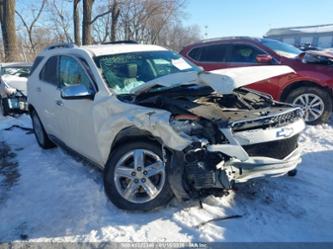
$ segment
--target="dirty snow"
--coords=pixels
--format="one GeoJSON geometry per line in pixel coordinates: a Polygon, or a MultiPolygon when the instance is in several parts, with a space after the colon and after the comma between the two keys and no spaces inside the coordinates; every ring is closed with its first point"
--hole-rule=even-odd
{"type": "Polygon", "coordinates": [[[307,127],[301,138],[301,145],[304,151],[303,160],[297,176],[266,179],[239,185],[238,190],[223,198],[208,197],[204,202],[204,208],[200,209],[197,202],[183,203],[173,200],[168,207],[156,211],[144,213],[131,213],[117,209],[105,196],[101,176],[99,171],[74,159],[59,149],[45,151],[39,148],[33,135],[26,131],[15,128],[9,131],[3,129],[15,124],[31,128],[29,116],[24,115],[19,118],[0,118],[0,141],[10,146],[11,162],[17,162],[18,178],[15,182],[9,183],[4,181],[3,169],[4,165],[0,165],[0,186],[4,201],[0,202],[0,241],[9,241],[25,239],[32,241],[109,241],[117,242],[132,241],[138,242],[193,241],[216,241],[245,241],[249,242],[288,241],[333,241],[333,124],[313,127],[307,127]],[[197,225],[210,219],[230,215],[242,215],[241,218],[211,222],[197,229],[197,225]]]}

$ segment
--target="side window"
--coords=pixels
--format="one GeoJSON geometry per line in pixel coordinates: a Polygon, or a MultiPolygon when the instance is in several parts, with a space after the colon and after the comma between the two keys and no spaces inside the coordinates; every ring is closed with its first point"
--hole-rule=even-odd
{"type": "Polygon", "coordinates": [[[54,57],[49,58],[47,62],[45,64],[40,73],[40,80],[47,82],[54,85],[57,85],[57,69],[58,57],[56,56],[52,56],[54,57]]]}
{"type": "Polygon", "coordinates": [[[199,61],[200,60],[201,52],[202,48],[196,48],[192,49],[189,53],[188,56],[195,60],[199,61]]]}
{"type": "Polygon", "coordinates": [[[264,52],[250,45],[242,44],[235,44],[237,45],[233,45],[231,51],[230,55],[227,59],[228,62],[245,63],[257,63],[256,59],[257,55],[264,54],[266,54],[264,52]]]}
{"type": "Polygon", "coordinates": [[[225,61],[225,59],[227,51],[227,46],[225,45],[218,44],[216,45],[212,45],[206,46],[201,48],[201,52],[200,57],[198,61],[207,62],[221,62],[225,61]]]}
{"type": "Polygon", "coordinates": [[[33,64],[30,70],[30,74],[34,73],[33,72],[43,59],[45,57],[41,56],[37,56],[33,63],[33,64]]]}
{"type": "Polygon", "coordinates": [[[92,89],[91,81],[85,71],[82,67],[78,61],[71,57],[67,56],[62,56],[60,57],[59,70],[59,79],[60,87],[74,85],[81,84],[85,85],[88,89],[92,89]]]}

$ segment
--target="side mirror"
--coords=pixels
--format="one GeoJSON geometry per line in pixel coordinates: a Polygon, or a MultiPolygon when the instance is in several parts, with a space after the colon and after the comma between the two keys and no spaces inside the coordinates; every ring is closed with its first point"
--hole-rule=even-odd
{"type": "Polygon", "coordinates": [[[257,55],[256,60],[259,63],[263,64],[267,64],[271,63],[273,59],[272,56],[271,56],[267,54],[260,54],[262,55],[257,55]]]}
{"type": "Polygon", "coordinates": [[[94,95],[95,94],[84,85],[80,84],[78,84],[76,85],[66,86],[61,89],[61,97],[64,99],[93,99],[94,95]]]}

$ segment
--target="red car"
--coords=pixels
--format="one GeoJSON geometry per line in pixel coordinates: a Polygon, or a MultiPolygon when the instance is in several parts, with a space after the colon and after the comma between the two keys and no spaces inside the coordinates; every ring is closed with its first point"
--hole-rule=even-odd
{"type": "Polygon", "coordinates": [[[294,69],[296,73],[274,78],[264,82],[260,82],[250,85],[250,88],[270,94],[274,99],[304,106],[306,122],[310,124],[316,124],[328,121],[332,111],[333,89],[333,54],[329,52],[311,51],[304,52],[291,45],[276,40],[265,38],[233,37],[207,40],[185,47],[180,53],[185,57],[194,63],[202,67],[207,71],[224,68],[249,66],[268,65],[287,65],[294,69]]]}

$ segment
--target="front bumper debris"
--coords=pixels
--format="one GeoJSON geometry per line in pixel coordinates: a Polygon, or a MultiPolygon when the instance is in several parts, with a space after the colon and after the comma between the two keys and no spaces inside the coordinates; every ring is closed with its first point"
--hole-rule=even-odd
{"type": "Polygon", "coordinates": [[[298,148],[289,155],[283,159],[279,159],[264,157],[251,157],[246,161],[243,162],[239,161],[232,162],[232,167],[236,173],[234,176],[235,183],[241,182],[245,182],[251,179],[268,176],[278,176],[286,174],[290,171],[296,168],[301,161],[301,150],[298,148]]]}
{"type": "Polygon", "coordinates": [[[229,143],[223,144],[210,144],[197,142],[192,144],[184,150],[172,153],[170,181],[176,196],[180,199],[186,199],[205,196],[212,194],[219,195],[227,190],[231,189],[235,183],[245,182],[252,179],[263,177],[271,177],[283,175],[295,169],[301,161],[301,151],[298,145],[298,138],[300,133],[304,128],[304,122],[300,120],[281,128],[276,128],[264,129],[261,133],[257,130],[246,131],[233,133],[231,129],[222,130],[229,143]]]}

